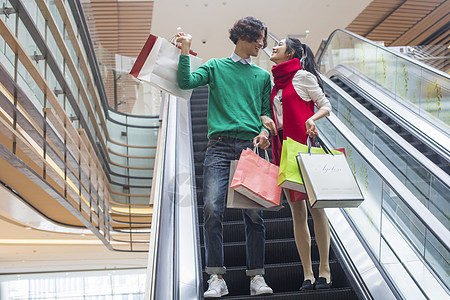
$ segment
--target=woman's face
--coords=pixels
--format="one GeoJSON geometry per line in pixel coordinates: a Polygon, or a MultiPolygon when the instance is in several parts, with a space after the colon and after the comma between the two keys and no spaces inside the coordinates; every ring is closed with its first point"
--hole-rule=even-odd
{"type": "Polygon", "coordinates": [[[272,56],[271,54],[270,60],[274,62],[275,64],[279,64],[285,62],[289,60],[291,56],[286,53],[286,42],[284,38],[282,41],[281,39],[277,45],[273,47],[272,52],[272,56]]]}

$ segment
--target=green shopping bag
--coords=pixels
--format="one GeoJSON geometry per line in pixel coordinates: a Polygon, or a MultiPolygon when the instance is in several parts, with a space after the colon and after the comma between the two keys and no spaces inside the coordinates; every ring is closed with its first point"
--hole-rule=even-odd
{"type": "Polygon", "coordinates": [[[280,160],[280,165],[278,179],[278,186],[289,189],[298,191],[304,193],[306,192],[298,166],[296,158],[299,152],[304,153],[308,153],[308,147],[288,137],[283,143],[280,160]]]}
{"type": "MultiPolygon", "coordinates": [[[[303,193],[307,193],[306,192],[300,172],[297,161],[297,157],[298,153],[308,153],[308,146],[300,143],[288,137],[283,141],[282,152],[281,152],[279,172],[278,181],[278,186],[289,189],[298,191],[303,193]]],[[[322,148],[315,147],[311,147],[311,153],[326,153],[322,148]]],[[[330,150],[334,153],[341,153],[340,151],[330,150]]]]}

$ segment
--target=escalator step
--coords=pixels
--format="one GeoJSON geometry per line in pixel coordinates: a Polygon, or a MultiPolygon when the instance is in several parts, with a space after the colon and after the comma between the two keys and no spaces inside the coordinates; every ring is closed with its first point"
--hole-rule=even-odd
{"type": "MultiPolygon", "coordinates": [[[[278,211],[263,211],[263,217],[265,220],[270,219],[274,219],[291,218],[291,212],[288,203],[283,203],[284,208],[278,211]]],[[[242,209],[237,209],[230,208],[224,210],[224,214],[223,218],[224,222],[238,222],[242,221],[242,209]]],[[[200,218],[200,225],[203,221],[203,205],[198,205],[198,214],[200,218]]],[[[200,192],[196,195],[202,195],[200,192]]]]}
{"type": "Polygon", "coordinates": [[[207,111],[207,103],[203,103],[199,102],[195,104],[192,104],[191,106],[191,110],[196,111],[207,111]]]}
{"type": "MultiPolygon", "coordinates": [[[[295,241],[292,237],[291,239],[271,240],[266,241],[265,248],[265,264],[274,264],[300,262],[299,256],[295,242],[295,241]]],[[[244,241],[239,243],[224,243],[224,264],[228,267],[237,267],[246,265],[246,244],[244,241]]],[[[312,239],[311,244],[311,257],[312,261],[319,261],[319,253],[315,239],[312,239]]],[[[205,246],[201,247],[202,262],[205,262],[204,258],[205,246]]],[[[330,249],[330,260],[332,260],[336,257],[332,249],[330,249]]]]}
{"type": "Polygon", "coordinates": [[[203,139],[206,139],[208,130],[205,124],[193,124],[192,127],[193,132],[195,132],[196,136],[202,134],[204,135],[203,139]]]}
{"type": "Polygon", "coordinates": [[[415,138],[412,134],[405,130],[398,132],[398,134],[406,141],[410,142],[414,140],[415,140],[415,138]]]}
{"type": "MultiPolygon", "coordinates": [[[[265,226],[266,230],[266,240],[275,239],[280,239],[293,238],[293,229],[292,220],[289,218],[281,218],[277,219],[268,219],[264,221],[265,226]]],[[[223,241],[224,243],[245,241],[245,227],[243,221],[235,221],[231,222],[223,222],[223,241]]],[[[308,224],[311,236],[314,236],[314,228],[312,219],[308,219],[308,224]]],[[[203,224],[199,224],[200,238],[200,243],[203,244],[203,224]]]]}
{"type": "Polygon", "coordinates": [[[197,118],[192,120],[192,124],[193,126],[196,125],[201,125],[205,127],[206,129],[207,127],[206,116],[205,114],[205,118],[197,118]]]}
{"type": "Polygon", "coordinates": [[[207,110],[203,109],[201,110],[197,110],[197,109],[195,110],[191,110],[191,115],[192,119],[201,118],[206,118],[207,114],[207,110]]]}
{"type": "MultiPolygon", "coordinates": [[[[297,291],[299,288],[303,279],[303,271],[300,263],[290,263],[286,264],[265,265],[265,279],[268,284],[274,291],[275,295],[278,293],[297,291]]],[[[223,276],[226,282],[231,296],[238,296],[242,297],[249,294],[249,279],[245,274],[245,267],[240,267],[236,268],[227,268],[227,273],[223,276]]],[[[334,260],[330,260],[330,265],[333,284],[332,288],[325,291],[297,292],[297,298],[307,293],[322,293],[327,292],[328,298],[320,298],[323,299],[336,299],[333,291],[350,286],[344,272],[340,267],[338,262],[334,260]]],[[[318,274],[319,262],[312,262],[314,274],[318,274]]],[[[207,287],[208,274],[204,273],[203,275],[204,281],[204,287],[207,287]]],[[[356,298],[346,298],[349,299],[358,299],[356,298]]],[[[265,297],[271,297],[269,294],[265,297]]]]}
{"type": "Polygon", "coordinates": [[[200,140],[204,140],[206,139],[206,135],[208,135],[204,132],[200,132],[200,133],[195,132],[194,134],[193,132],[193,138],[194,140],[198,139],[200,140]]]}
{"type": "Polygon", "coordinates": [[[267,300],[271,299],[280,300],[299,300],[297,299],[311,300],[357,300],[358,298],[351,288],[337,288],[339,289],[325,290],[321,291],[297,292],[292,292],[276,293],[271,295],[253,296],[242,296],[244,295],[236,296],[226,297],[226,299],[255,300],[267,300]]]}
{"type": "Polygon", "coordinates": [[[201,153],[202,155],[202,157],[198,157],[202,159],[200,160],[203,161],[204,159],[204,155],[206,148],[207,142],[206,138],[204,141],[200,142],[195,142],[193,146],[194,148],[194,156],[200,156],[201,153]]]}

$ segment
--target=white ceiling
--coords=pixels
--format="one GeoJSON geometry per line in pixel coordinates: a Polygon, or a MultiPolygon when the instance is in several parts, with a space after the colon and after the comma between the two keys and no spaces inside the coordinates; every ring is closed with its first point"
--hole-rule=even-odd
{"type": "Polygon", "coordinates": [[[303,34],[309,29],[309,36],[300,40],[309,45],[315,53],[322,39],[327,38],[334,29],[346,27],[372,0],[280,0],[276,1],[258,0],[154,0],[154,14],[151,29],[153,34],[169,39],[175,35],[178,27],[193,36],[193,48],[201,58],[207,60],[214,57],[219,58],[229,56],[235,47],[228,37],[228,30],[236,20],[246,16],[253,16],[262,20],[266,25],[269,31],[279,38],[292,34],[303,34]],[[207,41],[203,45],[202,40],[207,41]]]}

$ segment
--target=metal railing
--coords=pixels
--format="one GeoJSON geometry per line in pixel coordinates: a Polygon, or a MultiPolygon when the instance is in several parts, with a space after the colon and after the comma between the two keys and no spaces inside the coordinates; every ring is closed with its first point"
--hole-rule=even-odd
{"type": "Polygon", "coordinates": [[[146,292],[145,299],[200,299],[202,294],[201,289],[202,282],[200,248],[198,237],[198,223],[193,160],[192,135],[189,101],[166,95],[165,99],[161,131],[158,143],[158,150],[155,171],[154,187],[152,191],[152,200],[154,204],[153,226],[150,245],[146,292]]]}

